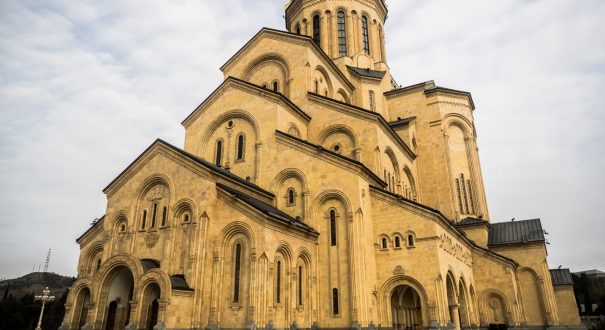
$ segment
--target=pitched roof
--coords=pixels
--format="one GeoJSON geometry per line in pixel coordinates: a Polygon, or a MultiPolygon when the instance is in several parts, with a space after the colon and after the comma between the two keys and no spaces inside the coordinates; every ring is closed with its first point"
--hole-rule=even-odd
{"type": "Polygon", "coordinates": [[[215,173],[220,175],[247,187],[270,197],[274,197],[274,194],[230,172],[225,169],[205,160],[160,139],[157,139],[138,157],[123,171],[103,190],[105,192],[140,159],[156,145],[161,145],[167,147],[172,150],[208,169],[215,173]]]}
{"type": "Polygon", "coordinates": [[[394,121],[388,122],[389,126],[390,126],[393,128],[400,126],[406,125],[415,120],[417,118],[414,116],[406,118],[398,118],[398,120],[394,121]]]}
{"type": "Polygon", "coordinates": [[[515,221],[490,224],[490,228],[488,244],[489,246],[502,245],[536,242],[545,242],[544,231],[541,225],[540,219],[531,219],[533,220],[515,221]]]}
{"type": "Polygon", "coordinates": [[[381,79],[385,76],[386,72],[387,71],[382,71],[370,70],[369,68],[363,69],[363,68],[348,66],[347,64],[348,71],[359,76],[376,79],[381,79]]]}
{"type": "Polygon", "coordinates": [[[580,274],[585,274],[588,276],[601,275],[605,275],[605,272],[597,270],[598,269],[594,269],[592,270],[588,270],[584,271],[576,272],[573,274],[582,275],[580,274]]]}
{"type": "Polygon", "coordinates": [[[552,284],[555,285],[573,285],[573,281],[571,273],[569,269],[550,269],[550,272],[552,280],[552,284]]]}
{"type": "Polygon", "coordinates": [[[224,190],[246,204],[261,212],[270,217],[281,222],[297,228],[304,231],[317,235],[319,234],[316,230],[301,221],[294,218],[282,211],[274,207],[236,190],[223,184],[218,183],[216,184],[220,189],[224,190]]]}
{"type": "Polygon", "coordinates": [[[77,243],[86,235],[91,231],[98,225],[103,222],[104,218],[105,220],[105,215],[102,216],[102,217],[92,223],[92,224],[81,236],[76,239],[76,243],[77,243]]]}

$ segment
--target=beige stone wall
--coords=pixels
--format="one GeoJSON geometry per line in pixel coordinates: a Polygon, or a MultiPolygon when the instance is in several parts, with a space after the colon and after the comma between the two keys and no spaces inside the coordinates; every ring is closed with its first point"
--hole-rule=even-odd
{"type": "Polygon", "coordinates": [[[559,316],[561,324],[573,326],[577,326],[581,325],[581,322],[572,285],[558,285],[554,287],[554,291],[558,309],[559,316]]]}

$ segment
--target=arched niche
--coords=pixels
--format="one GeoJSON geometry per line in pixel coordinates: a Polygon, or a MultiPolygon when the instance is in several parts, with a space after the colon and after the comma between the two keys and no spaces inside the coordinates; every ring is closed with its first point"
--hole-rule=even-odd
{"type": "Polygon", "coordinates": [[[273,193],[275,192],[277,208],[285,212],[294,218],[298,218],[302,221],[305,221],[306,215],[308,187],[306,177],[302,171],[298,169],[292,168],[290,169],[285,169],[278,174],[271,185],[273,193]]]}
{"type": "Polygon", "coordinates": [[[328,72],[322,65],[317,65],[313,73],[313,80],[311,86],[311,92],[327,97],[332,98],[333,96],[333,85],[328,72]]]}
{"type": "Polygon", "coordinates": [[[359,147],[358,142],[358,137],[354,130],[346,125],[340,124],[336,124],[324,129],[318,136],[317,141],[319,145],[326,149],[352,159],[358,159],[358,151],[359,147]]]}
{"type": "Polygon", "coordinates": [[[269,53],[260,56],[254,60],[248,65],[243,74],[243,79],[250,82],[261,86],[266,84],[269,88],[273,89],[273,83],[277,81],[278,87],[277,91],[289,97],[289,94],[290,68],[288,60],[280,54],[276,53],[269,53]]]}

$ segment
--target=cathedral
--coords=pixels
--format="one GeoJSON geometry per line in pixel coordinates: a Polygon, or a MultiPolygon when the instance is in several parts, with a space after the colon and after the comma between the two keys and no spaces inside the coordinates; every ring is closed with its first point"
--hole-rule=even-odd
{"type": "Polygon", "coordinates": [[[549,269],[545,236],[539,219],[493,223],[488,210],[474,124],[475,103],[468,92],[438,86],[433,80],[400,87],[388,66],[384,27],[388,11],[384,0],[291,0],[285,7],[285,31],[263,28],[221,67],[225,80],[181,122],[186,131],[183,149],[157,139],[103,190],[107,199],[106,214],[76,240],[81,249],[77,279],[69,292],[62,329],[114,330],[123,329],[452,329],[581,328],[569,269],[549,269]]]}

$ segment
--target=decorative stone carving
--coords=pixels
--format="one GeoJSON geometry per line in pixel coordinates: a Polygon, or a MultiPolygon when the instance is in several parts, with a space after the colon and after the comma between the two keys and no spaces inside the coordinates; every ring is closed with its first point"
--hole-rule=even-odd
{"type": "Polygon", "coordinates": [[[406,271],[404,267],[400,265],[399,265],[395,267],[394,272],[395,275],[404,275],[406,271]]]}
{"type": "Polygon", "coordinates": [[[440,237],[439,247],[448,253],[452,255],[465,264],[470,267],[472,267],[472,257],[471,252],[466,249],[460,244],[456,242],[449,236],[443,233],[440,237]]]}
{"type": "Polygon", "coordinates": [[[153,248],[156,244],[159,238],[159,235],[155,233],[150,233],[146,235],[145,240],[146,246],[149,248],[153,248]]]}

